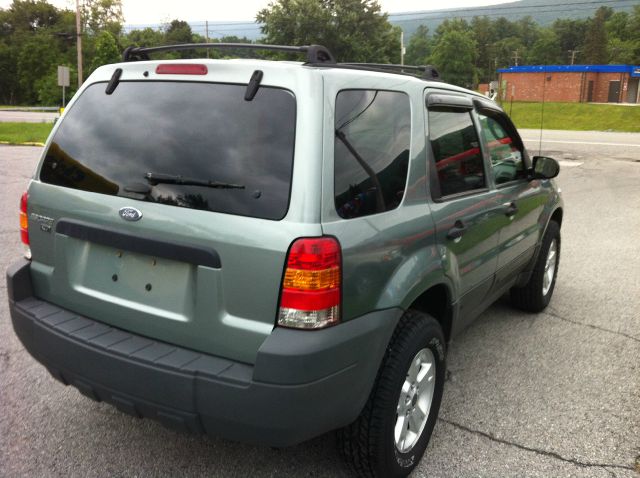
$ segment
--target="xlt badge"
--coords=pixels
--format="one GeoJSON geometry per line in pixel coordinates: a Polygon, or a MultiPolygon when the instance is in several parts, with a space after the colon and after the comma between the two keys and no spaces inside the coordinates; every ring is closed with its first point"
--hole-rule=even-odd
{"type": "Polygon", "coordinates": [[[35,222],[39,224],[41,231],[46,232],[51,232],[52,227],[54,219],[49,217],[40,215],[35,213],[30,213],[30,220],[35,222]]]}

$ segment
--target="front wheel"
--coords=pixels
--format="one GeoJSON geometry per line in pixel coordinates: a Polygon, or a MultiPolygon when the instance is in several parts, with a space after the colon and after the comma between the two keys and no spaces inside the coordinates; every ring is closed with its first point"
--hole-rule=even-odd
{"type": "Polygon", "coordinates": [[[340,450],[350,467],[357,475],[367,477],[403,477],[408,475],[418,464],[424,453],[436,422],[443,391],[445,376],[445,344],[442,329],[434,318],[415,310],[408,310],[402,317],[390,342],[371,394],[359,418],[352,424],[338,432],[340,450]]]}

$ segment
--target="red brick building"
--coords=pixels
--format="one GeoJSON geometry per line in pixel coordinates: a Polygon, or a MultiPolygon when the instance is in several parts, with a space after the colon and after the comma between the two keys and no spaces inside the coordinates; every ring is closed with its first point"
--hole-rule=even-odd
{"type": "Polygon", "coordinates": [[[546,66],[520,66],[503,69],[499,69],[501,92],[503,100],[526,101],[542,101],[559,102],[640,103],[640,66],[622,65],[550,65],[546,66]]]}

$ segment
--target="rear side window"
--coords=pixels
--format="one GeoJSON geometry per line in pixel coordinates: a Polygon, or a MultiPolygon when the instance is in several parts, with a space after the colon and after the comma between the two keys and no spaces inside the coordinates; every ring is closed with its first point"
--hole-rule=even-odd
{"type": "Polygon", "coordinates": [[[410,101],[405,93],[376,90],[346,90],[339,93],[336,100],[335,117],[334,177],[335,204],[338,214],[343,218],[355,218],[391,210],[397,207],[403,199],[407,177],[411,131],[410,101]]]}
{"type": "Polygon", "coordinates": [[[483,140],[487,147],[491,159],[492,171],[496,184],[500,184],[526,177],[523,159],[523,148],[515,132],[515,128],[511,126],[506,117],[497,112],[487,110],[479,113],[479,117],[483,136],[483,140]]]}
{"type": "Polygon", "coordinates": [[[486,180],[484,170],[484,163],[478,137],[469,110],[440,108],[436,109],[430,108],[428,115],[428,125],[430,142],[433,154],[432,170],[435,169],[434,179],[432,183],[432,196],[436,198],[463,193],[486,187],[486,180]]]}
{"type": "Polygon", "coordinates": [[[178,82],[120,82],[112,95],[105,95],[105,83],[92,84],[77,100],[55,134],[42,166],[40,178],[43,182],[71,188],[182,207],[276,220],[284,217],[288,209],[295,137],[296,101],[292,93],[284,89],[261,87],[253,101],[244,101],[246,85],[178,82]]]}

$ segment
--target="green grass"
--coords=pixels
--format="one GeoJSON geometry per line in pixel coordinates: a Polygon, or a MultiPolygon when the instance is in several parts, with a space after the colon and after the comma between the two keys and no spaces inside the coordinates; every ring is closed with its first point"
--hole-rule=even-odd
{"type": "MultiPolygon", "coordinates": [[[[630,106],[576,103],[544,103],[544,129],[592,131],[640,132],[640,106],[630,106]]],[[[509,102],[504,102],[503,107],[506,112],[511,114],[512,119],[518,128],[526,128],[539,129],[541,122],[541,103],[513,102],[512,111],[509,102]]]]}
{"type": "Polygon", "coordinates": [[[44,143],[54,125],[51,123],[26,123],[4,122],[0,122],[0,143],[20,144],[23,143],[44,143]]]}

